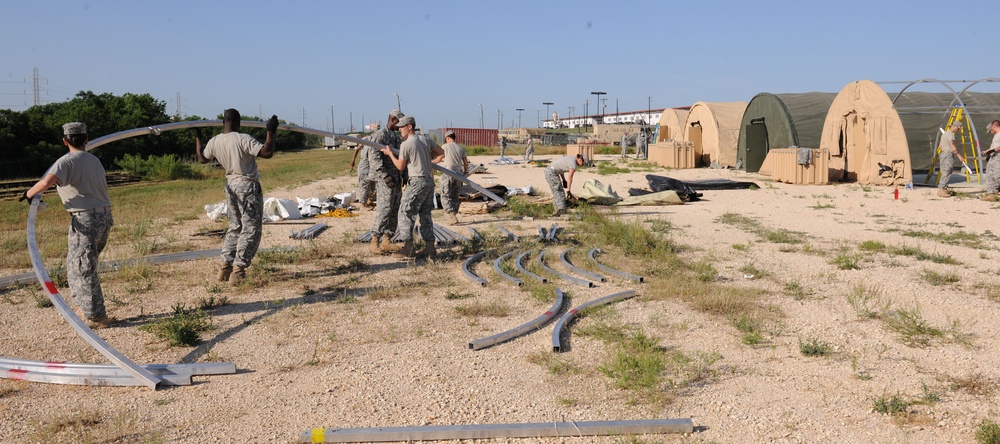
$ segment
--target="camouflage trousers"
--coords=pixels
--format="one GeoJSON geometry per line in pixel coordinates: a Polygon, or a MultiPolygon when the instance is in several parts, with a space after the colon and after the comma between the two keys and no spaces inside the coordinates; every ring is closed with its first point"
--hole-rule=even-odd
{"type": "Polygon", "coordinates": [[[375,183],[368,179],[370,170],[370,164],[368,158],[367,151],[368,147],[364,147],[361,156],[361,160],[358,165],[358,200],[361,204],[365,204],[368,200],[372,198],[375,191],[375,183]]]}
{"type": "Polygon", "coordinates": [[[562,184],[562,179],[561,175],[551,168],[546,168],[544,174],[546,181],[550,187],[553,195],[553,205],[556,210],[567,210],[567,205],[565,197],[565,190],[562,184]]]}
{"type": "Polygon", "coordinates": [[[945,189],[950,181],[950,178],[952,174],[956,160],[954,154],[949,151],[942,150],[942,153],[939,155],[940,159],[940,175],[938,184],[938,188],[945,189]]]}
{"type": "Polygon", "coordinates": [[[262,235],[263,203],[263,195],[259,181],[243,178],[229,178],[226,184],[228,227],[223,244],[221,259],[223,263],[247,268],[251,263],[259,247],[262,235]]]}
{"type": "Polygon", "coordinates": [[[441,201],[444,212],[449,213],[457,213],[460,205],[459,198],[459,193],[463,185],[462,181],[447,175],[442,175],[441,182],[441,201]]]}
{"type": "Polygon", "coordinates": [[[403,193],[399,209],[397,232],[400,240],[405,241],[412,238],[415,218],[419,219],[419,230],[422,240],[434,242],[433,223],[431,213],[433,209],[434,182],[432,178],[422,177],[412,177],[403,193]]]}
{"type": "Polygon", "coordinates": [[[106,316],[103,293],[98,274],[99,255],[106,246],[111,228],[114,223],[111,211],[100,213],[72,213],[68,236],[68,250],[66,262],[66,272],[72,301],[81,308],[85,317],[89,319],[93,319],[106,316]]]}
{"type": "Polygon", "coordinates": [[[985,169],[986,183],[986,193],[993,194],[1000,192],[1000,156],[995,156],[989,159],[985,169]]]}
{"type": "Polygon", "coordinates": [[[529,161],[533,160],[534,156],[534,148],[533,146],[531,147],[527,147],[525,150],[524,156],[524,160],[529,161]]]}
{"type": "Polygon", "coordinates": [[[646,142],[637,143],[636,155],[636,159],[644,159],[648,157],[648,146],[646,142]]]}
{"type": "Polygon", "coordinates": [[[390,188],[382,179],[374,181],[377,196],[376,213],[371,231],[373,236],[391,235],[396,227],[398,222],[398,213],[400,206],[401,191],[398,179],[395,187],[390,188]]]}

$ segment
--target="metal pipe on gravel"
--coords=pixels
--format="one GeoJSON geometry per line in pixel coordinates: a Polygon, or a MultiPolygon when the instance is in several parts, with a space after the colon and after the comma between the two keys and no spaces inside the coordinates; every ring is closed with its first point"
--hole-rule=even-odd
{"type": "Polygon", "coordinates": [[[547,278],[541,276],[533,273],[527,270],[523,265],[523,260],[530,252],[530,250],[526,251],[518,256],[515,261],[515,264],[519,272],[538,281],[542,283],[547,283],[547,278]]]}
{"type": "MultiPolygon", "coordinates": [[[[559,319],[554,328],[552,336],[553,351],[557,353],[563,351],[562,340],[563,330],[577,317],[579,313],[589,308],[608,304],[635,296],[635,290],[628,290],[623,292],[617,293],[589,301],[568,312],[559,319]]],[[[567,329],[566,335],[569,334],[567,329]]]]}
{"type": "Polygon", "coordinates": [[[564,280],[589,288],[594,287],[594,283],[583,279],[561,273],[547,266],[544,262],[544,250],[540,250],[537,256],[537,261],[545,271],[555,275],[564,280]]]}
{"type": "Polygon", "coordinates": [[[608,273],[612,274],[641,283],[644,283],[644,278],[640,276],[625,272],[614,269],[606,266],[597,261],[595,257],[595,253],[602,251],[598,248],[593,248],[595,249],[590,250],[588,254],[589,259],[594,263],[602,270],[608,273]]]}
{"type": "Polygon", "coordinates": [[[462,266],[463,274],[469,279],[480,284],[480,285],[484,287],[488,285],[486,280],[475,275],[470,269],[470,265],[493,250],[486,250],[481,252],[473,254],[463,262],[462,266]]]}
{"type": "Polygon", "coordinates": [[[519,287],[523,285],[523,280],[509,275],[502,271],[500,266],[500,262],[517,252],[517,250],[514,250],[498,257],[494,262],[494,268],[497,273],[503,278],[515,284],[519,287]]]}
{"type": "Polygon", "coordinates": [[[471,350],[477,350],[492,346],[540,329],[543,326],[557,315],[562,309],[565,299],[565,295],[560,289],[556,289],[556,300],[550,309],[534,319],[526,323],[507,331],[488,337],[470,341],[468,345],[471,350]]]}
{"type": "Polygon", "coordinates": [[[568,257],[569,252],[574,248],[572,247],[566,249],[561,253],[560,258],[563,264],[572,271],[583,276],[587,276],[600,282],[606,282],[606,278],[603,276],[583,269],[575,266],[569,262],[568,257]]]}

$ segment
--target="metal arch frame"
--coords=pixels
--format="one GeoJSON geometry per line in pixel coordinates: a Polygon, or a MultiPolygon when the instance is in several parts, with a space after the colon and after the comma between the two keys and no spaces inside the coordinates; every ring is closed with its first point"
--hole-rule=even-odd
{"type": "Polygon", "coordinates": [[[514,241],[519,241],[519,237],[501,225],[497,225],[498,229],[502,231],[507,234],[509,240],[514,241]]]}
{"type": "Polygon", "coordinates": [[[480,284],[483,287],[487,286],[487,281],[481,277],[477,276],[471,271],[470,266],[472,263],[478,260],[493,250],[486,250],[474,254],[467,258],[462,264],[462,270],[464,275],[469,279],[480,284]]]}
{"type": "Polygon", "coordinates": [[[526,323],[504,332],[499,333],[495,335],[468,342],[469,349],[474,350],[478,350],[502,343],[525,334],[538,330],[542,327],[562,311],[565,299],[565,295],[558,287],[556,290],[556,301],[545,313],[526,323]]]}
{"type": "Polygon", "coordinates": [[[515,259],[515,264],[518,271],[527,276],[540,282],[544,284],[548,282],[547,278],[541,276],[533,273],[527,270],[523,265],[523,260],[530,252],[530,250],[526,250],[515,259]]]}
{"type": "Polygon", "coordinates": [[[507,274],[503,272],[500,266],[501,261],[517,252],[517,250],[515,250],[499,256],[494,262],[493,265],[494,269],[500,276],[509,281],[515,284],[519,287],[524,285],[523,280],[507,274]]]}
{"type": "MultiPolygon", "coordinates": [[[[7,379],[56,384],[102,386],[136,386],[143,385],[143,381],[136,379],[116,365],[25,360],[4,357],[0,357],[0,374],[7,379]]],[[[141,365],[145,369],[162,378],[162,386],[186,386],[192,384],[192,376],[232,374],[237,372],[233,363],[194,363],[192,364],[159,364],[141,365]]]]}
{"type": "Polygon", "coordinates": [[[597,261],[595,257],[595,253],[602,252],[599,248],[594,248],[588,252],[588,256],[590,260],[594,263],[602,270],[609,273],[635,281],[639,283],[644,283],[644,277],[621,271],[608,267],[604,265],[597,261]]]}
{"type": "Polygon", "coordinates": [[[544,262],[544,250],[540,250],[536,258],[538,262],[545,271],[555,275],[562,279],[588,288],[592,288],[596,285],[593,282],[583,279],[561,273],[547,266],[544,262]]]}
{"type": "Polygon", "coordinates": [[[27,239],[29,254],[36,277],[56,309],[60,314],[83,339],[104,356],[135,379],[138,385],[144,385],[155,390],[163,380],[129,359],[112,347],[87,326],[73,311],[61,296],[56,287],[49,277],[46,269],[41,259],[36,240],[36,219],[40,194],[32,198],[28,216],[27,231],[27,239]]]}
{"type": "MultiPolygon", "coordinates": [[[[952,93],[954,97],[949,108],[955,107],[956,103],[963,111],[963,115],[969,119],[973,138],[976,141],[980,140],[974,119],[970,115],[969,110],[962,97],[970,88],[980,83],[987,82],[1000,82],[1000,78],[987,78],[976,80],[943,80],[927,78],[913,81],[894,81],[874,82],[881,85],[886,84],[907,84],[892,98],[892,103],[894,107],[897,99],[908,89],[916,84],[931,83],[936,83],[942,85],[952,93]],[[956,92],[949,83],[969,83],[964,88],[956,92]]],[[[982,156],[981,148],[977,142],[973,147],[977,158],[982,156]]],[[[935,145],[938,145],[940,141],[940,133],[935,136],[935,145]]]]}
{"type": "MultiPolygon", "coordinates": [[[[122,131],[103,136],[89,141],[86,148],[88,151],[109,143],[128,138],[144,135],[159,135],[163,132],[184,129],[223,126],[223,120],[200,120],[194,121],[176,122],[122,131]]],[[[368,140],[351,136],[320,130],[286,124],[279,124],[278,129],[320,136],[337,138],[379,149],[383,148],[384,146],[368,140]]],[[[473,182],[463,175],[454,172],[437,164],[432,164],[433,169],[466,183],[501,205],[505,205],[505,200],[482,186],[473,182]]],[[[241,121],[240,125],[245,127],[266,128],[266,122],[260,121],[241,121]]]]}
{"type": "Polygon", "coordinates": [[[560,254],[560,258],[563,264],[575,273],[595,279],[601,282],[606,282],[606,278],[603,276],[583,269],[576,266],[569,262],[568,257],[569,252],[574,248],[572,247],[566,249],[560,254]]]}
{"type": "Polygon", "coordinates": [[[636,296],[634,290],[628,290],[622,292],[616,293],[589,301],[570,311],[563,315],[556,324],[553,331],[552,338],[553,352],[557,353],[563,351],[561,339],[563,330],[576,318],[580,312],[589,308],[604,305],[636,296]]]}

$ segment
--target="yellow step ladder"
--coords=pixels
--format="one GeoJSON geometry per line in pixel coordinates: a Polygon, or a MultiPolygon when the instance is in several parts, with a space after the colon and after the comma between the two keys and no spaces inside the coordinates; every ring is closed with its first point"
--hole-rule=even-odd
{"type": "MultiPolygon", "coordinates": [[[[970,169],[972,169],[972,174],[976,176],[976,181],[981,183],[981,162],[973,146],[972,123],[968,116],[961,107],[954,107],[951,112],[945,128],[949,128],[955,122],[960,122],[964,124],[956,135],[955,142],[958,146],[967,162],[971,159],[970,169]],[[972,156],[970,157],[969,152],[971,148],[972,156]]],[[[930,182],[933,177],[935,184],[939,179],[940,172],[939,167],[939,162],[941,151],[940,143],[938,143],[933,157],[932,162],[925,179],[925,184],[930,182]]],[[[971,181],[970,171],[962,169],[967,181],[971,181]]],[[[936,139],[940,142],[940,136],[936,139]]]]}

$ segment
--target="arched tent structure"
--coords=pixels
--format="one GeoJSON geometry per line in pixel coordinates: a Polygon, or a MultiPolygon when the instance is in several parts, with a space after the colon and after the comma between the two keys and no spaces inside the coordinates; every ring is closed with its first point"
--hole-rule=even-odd
{"type": "Polygon", "coordinates": [[[884,83],[910,83],[898,93],[887,93],[876,83],[864,80],[851,83],[840,92],[831,107],[824,125],[820,148],[829,148],[831,155],[831,179],[855,180],[862,183],[883,183],[878,174],[879,162],[891,166],[888,162],[905,162],[905,180],[910,180],[913,171],[926,171],[931,167],[940,138],[940,129],[945,126],[954,109],[961,108],[971,126],[972,140],[964,141],[967,154],[980,156],[981,142],[988,146],[991,136],[977,132],[983,123],[992,121],[1000,112],[1000,93],[981,93],[967,91],[971,86],[984,81],[996,81],[996,79],[986,79],[972,83],[958,92],[948,83],[970,83],[965,81],[944,81],[928,80],[913,82],[888,82],[884,83]],[[951,92],[937,93],[906,91],[911,85],[930,82],[939,83],[951,92]]]}
{"type": "Polygon", "coordinates": [[[756,172],[760,170],[768,151],[772,148],[805,147],[818,148],[826,115],[837,94],[818,92],[782,94],[773,94],[764,92],[757,95],[749,102],[741,119],[737,157],[737,168],[744,169],[748,172],[756,172]]]}
{"type": "Polygon", "coordinates": [[[667,108],[663,110],[658,123],[655,138],[652,143],[657,143],[671,139],[681,140],[683,136],[683,128],[690,108],[667,108]]]}
{"type": "Polygon", "coordinates": [[[824,123],[819,147],[828,150],[831,156],[829,165],[831,181],[841,179],[863,183],[884,183],[879,174],[879,163],[898,168],[903,177],[896,179],[902,181],[912,180],[912,164],[903,125],[888,95],[876,83],[866,80],[849,83],[837,95],[830,107],[824,123]]]}
{"type": "Polygon", "coordinates": [[[698,102],[691,106],[685,121],[683,141],[691,142],[694,147],[696,162],[700,158],[702,163],[707,165],[715,162],[724,167],[734,167],[736,163],[738,138],[742,116],[748,102],[698,102]]]}

